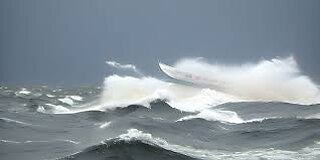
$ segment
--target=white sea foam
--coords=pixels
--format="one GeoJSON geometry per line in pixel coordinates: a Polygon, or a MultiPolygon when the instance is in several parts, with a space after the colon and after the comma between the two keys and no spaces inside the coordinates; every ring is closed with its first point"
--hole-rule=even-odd
{"type": "Polygon", "coordinates": [[[281,59],[263,60],[254,64],[248,64],[229,66],[225,65],[211,64],[205,62],[201,60],[187,59],[179,61],[174,66],[179,69],[196,75],[208,77],[222,83],[225,92],[236,96],[251,100],[260,101],[277,101],[302,104],[312,104],[320,102],[320,92],[318,86],[308,77],[302,74],[294,58],[292,57],[281,59]]]}
{"type": "Polygon", "coordinates": [[[37,109],[37,112],[44,113],[46,113],[46,111],[44,107],[43,106],[39,106],[37,109]]]}
{"type": "Polygon", "coordinates": [[[111,124],[111,122],[106,122],[104,123],[100,123],[96,124],[99,125],[100,130],[101,129],[109,127],[111,124]]]}
{"type": "Polygon", "coordinates": [[[44,105],[50,107],[50,109],[45,109],[47,108],[43,106],[39,106],[37,109],[38,112],[44,113],[49,114],[47,113],[54,114],[66,114],[75,113],[69,109],[65,107],[60,105],[56,105],[48,103],[47,103],[44,105]]]}
{"type": "Polygon", "coordinates": [[[311,114],[305,117],[297,117],[299,118],[312,119],[320,119],[320,113],[315,113],[311,114]]]}
{"type": "MultiPolygon", "coordinates": [[[[230,111],[219,110],[213,109],[206,109],[195,115],[191,115],[183,117],[177,120],[176,122],[185,121],[186,121],[199,118],[202,119],[209,121],[219,121],[225,123],[239,124],[244,123],[261,122],[265,120],[276,119],[280,119],[283,117],[269,117],[257,118],[245,120],[238,116],[236,112],[230,111]]],[[[306,119],[306,117],[301,117],[301,119],[306,119]]]]}
{"type": "Polygon", "coordinates": [[[29,126],[33,125],[32,124],[20,121],[16,120],[3,117],[0,118],[0,119],[5,121],[8,122],[16,123],[22,125],[29,126]]]}
{"type": "Polygon", "coordinates": [[[316,143],[313,145],[294,152],[292,151],[278,150],[270,148],[271,149],[264,149],[240,152],[230,152],[219,150],[213,150],[197,149],[189,146],[185,146],[174,144],[168,143],[165,139],[154,137],[149,133],[145,133],[139,130],[135,129],[129,129],[126,133],[119,136],[122,139],[128,141],[137,139],[141,140],[145,143],[159,146],[165,149],[180,153],[186,155],[197,158],[209,160],[245,160],[268,159],[273,159],[277,160],[290,159],[315,159],[319,158],[320,148],[320,143],[316,143]]]}
{"type": "Polygon", "coordinates": [[[56,96],[50,94],[46,94],[47,97],[52,98],[56,96]]]}
{"type": "Polygon", "coordinates": [[[176,121],[182,121],[189,120],[193,119],[198,118],[204,119],[210,121],[218,121],[230,123],[236,123],[236,124],[240,123],[244,123],[245,121],[238,116],[237,113],[231,111],[215,110],[206,109],[206,110],[201,111],[199,114],[195,115],[190,115],[182,118],[176,121]]]}
{"type": "Polygon", "coordinates": [[[245,64],[237,66],[214,65],[198,60],[185,59],[178,62],[175,66],[181,70],[202,76],[205,76],[216,79],[224,84],[225,92],[220,92],[213,89],[205,88],[201,89],[165,82],[155,78],[151,77],[133,78],[135,77],[121,77],[116,75],[110,76],[105,79],[103,94],[101,100],[102,103],[107,102],[111,102],[114,104],[124,105],[132,103],[144,104],[143,102],[149,102],[150,99],[159,98],[167,99],[169,104],[179,109],[187,111],[200,111],[209,107],[214,106],[228,102],[245,101],[277,101],[302,104],[312,104],[320,102],[319,89],[315,83],[310,80],[307,76],[302,75],[293,57],[283,59],[264,60],[254,64],[245,64]]]}
{"type": "Polygon", "coordinates": [[[127,133],[119,135],[119,139],[120,138],[123,140],[129,141],[134,139],[138,139],[143,141],[147,143],[150,142],[154,143],[155,144],[160,146],[167,145],[169,144],[163,139],[154,137],[151,134],[142,132],[142,131],[135,129],[130,129],[126,131],[128,132],[127,133]]]}
{"type": "Polygon", "coordinates": [[[55,111],[61,112],[65,112],[70,110],[68,109],[67,108],[60,105],[56,105],[48,103],[45,104],[48,106],[53,107],[55,111]]]}
{"type": "Polygon", "coordinates": [[[268,116],[260,118],[256,118],[244,120],[239,116],[238,116],[236,112],[230,111],[219,110],[213,109],[206,109],[202,111],[195,115],[190,115],[180,118],[175,122],[186,121],[199,118],[199,119],[203,119],[209,121],[219,121],[225,123],[229,123],[238,124],[245,123],[262,122],[266,120],[279,119],[288,118],[307,119],[320,119],[320,114],[318,113],[303,116],[293,117],[289,117],[291,116],[285,117],[280,117],[268,116]]]}
{"type": "Polygon", "coordinates": [[[74,103],[74,102],[71,98],[67,97],[63,97],[65,98],[58,98],[60,99],[57,99],[63,103],[70,105],[73,105],[74,103]]]}
{"type": "Polygon", "coordinates": [[[32,92],[26,89],[27,88],[22,88],[21,90],[16,92],[16,95],[28,95],[32,92]]]}
{"type": "Polygon", "coordinates": [[[22,142],[20,142],[8,140],[0,140],[0,142],[5,143],[12,143],[17,144],[22,142]]]}
{"type": "Polygon", "coordinates": [[[105,109],[109,109],[115,107],[125,107],[131,104],[139,104],[148,107],[150,102],[156,99],[162,99],[166,100],[171,106],[179,109],[185,111],[199,111],[217,105],[232,101],[241,101],[235,97],[231,95],[227,95],[223,93],[210,89],[203,89],[162,81],[158,79],[151,77],[144,77],[140,78],[125,76],[127,77],[121,77],[117,75],[113,75],[105,78],[104,88],[100,99],[101,103],[101,107],[105,109]]]}
{"type": "Polygon", "coordinates": [[[73,101],[82,101],[83,99],[84,98],[78,95],[67,95],[63,98],[60,98],[57,100],[61,101],[61,102],[72,106],[73,105],[76,103],[73,101]]]}
{"type": "Polygon", "coordinates": [[[65,97],[71,98],[73,100],[78,101],[82,101],[83,99],[84,98],[78,95],[68,95],[65,97]]]}
{"type": "MultiPolygon", "coordinates": [[[[224,91],[218,91],[213,88],[200,88],[168,82],[152,77],[148,77],[144,76],[140,77],[124,76],[112,75],[105,78],[100,99],[95,104],[82,105],[71,110],[65,113],[95,110],[103,111],[117,107],[125,107],[132,104],[137,104],[149,107],[150,102],[159,99],[164,99],[169,105],[182,111],[195,112],[199,112],[197,116],[205,119],[216,120],[220,120],[227,122],[240,123],[241,120],[227,111],[209,111],[206,109],[222,104],[230,102],[257,101],[269,102],[270,101],[276,101],[300,104],[312,104],[320,102],[319,87],[306,76],[302,74],[296,62],[292,56],[284,59],[280,59],[264,60],[257,63],[246,64],[235,66],[230,66],[214,64],[210,64],[198,59],[193,60],[189,59],[184,59],[177,62],[175,67],[184,71],[201,76],[210,77],[207,79],[215,79],[223,85],[224,91]]],[[[110,62],[110,65],[126,68],[137,69],[129,65],[125,67],[119,64],[110,62]]],[[[72,98],[68,97],[62,100],[66,103],[73,104],[72,98]]],[[[196,118],[191,116],[190,118],[196,118]]]]}

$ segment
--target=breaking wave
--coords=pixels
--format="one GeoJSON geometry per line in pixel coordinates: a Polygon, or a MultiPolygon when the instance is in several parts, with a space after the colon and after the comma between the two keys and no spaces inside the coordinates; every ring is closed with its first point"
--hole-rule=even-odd
{"type": "Polygon", "coordinates": [[[205,76],[211,79],[215,79],[224,84],[225,92],[216,91],[214,88],[199,88],[168,82],[152,77],[144,77],[138,78],[134,77],[113,75],[105,78],[104,87],[100,102],[106,106],[126,106],[130,104],[139,104],[147,106],[152,101],[156,99],[165,99],[168,103],[174,107],[184,111],[198,111],[229,102],[252,101],[260,101],[264,102],[275,101],[308,105],[320,102],[320,94],[318,86],[308,77],[302,74],[294,58],[289,57],[284,59],[263,60],[255,64],[245,64],[237,66],[230,66],[207,63],[199,59],[184,59],[177,62],[175,67],[184,71],[201,76],[205,76]]]}
{"type": "MultiPolygon", "coordinates": [[[[181,59],[173,66],[186,72],[218,81],[224,86],[224,91],[218,91],[213,88],[197,87],[170,82],[157,78],[149,76],[143,76],[139,77],[112,75],[106,77],[104,81],[100,98],[93,102],[87,104],[75,105],[71,108],[65,109],[65,113],[73,113],[94,110],[104,111],[120,107],[126,107],[133,104],[150,107],[150,103],[158,99],[164,100],[172,107],[182,111],[193,112],[199,112],[199,116],[208,118],[209,115],[217,114],[205,110],[225,103],[234,102],[250,102],[254,101],[265,102],[272,102],[272,101],[306,105],[320,103],[320,94],[319,87],[307,76],[302,74],[294,58],[290,57],[282,59],[278,58],[268,60],[263,60],[257,63],[249,63],[236,66],[231,66],[215,64],[211,64],[201,59],[181,59]]],[[[111,61],[107,61],[108,65],[121,69],[127,69],[132,70],[138,73],[140,72],[135,65],[123,65],[117,62],[111,61]]],[[[240,122],[239,119],[233,118],[233,122],[240,122]]],[[[58,114],[64,113],[60,108],[58,114]]],[[[65,99],[62,99],[64,103],[67,103],[65,99]]],[[[42,107],[38,110],[42,111],[42,107]]]]}
{"type": "Polygon", "coordinates": [[[203,149],[196,149],[192,147],[188,146],[183,146],[169,143],[164,139],[155,137],[148,133],[145,133],[139,130],[135,129],[128,129],[127,133],[119,135],[117,138],[110,139],[102,142],[101,144],[90,147],[80,152],[61,158],[62,159],[100,159],[104,157],[107,157],[111,159],[181,159],[209,159],[207,160],[214,159],[220,160],[229,159],[273,159],[296,159],[300,157],[303,157],[307,159],[315,159],[318,157],[319,149],[319,144],[317,141],[313,146],[307,147],[302,149],[298,152],[280,150],[269,148],[271,149],[259,149],[251,151],[237,152],[219,151],[215,151],[203,149]]]}
{"type": "Polygon", "coordinates": [[[277,58],[269,60],[263,60],[254,64],[246,64],[231,66],[207,63],[200,59],[192,60],[194,59],[185,59],[178,61],[175,65],[175,67],[190,73],[202,76],[206,76],[210,75],[210,78],[214,79],[222,83],[226,93],[238,96],[245,99],[257,101],[277,101],[304,104],[308,104],[319,103],[319,93],[320,94],[318,86],[308,77],[302,74],[294,58],[292,56],[287,58],[281,59],[277,58]]]}

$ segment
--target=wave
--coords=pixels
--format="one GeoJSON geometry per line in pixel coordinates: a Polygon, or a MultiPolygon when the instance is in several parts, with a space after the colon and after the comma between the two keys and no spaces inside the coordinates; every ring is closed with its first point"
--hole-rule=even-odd
{"type": "Polygon", "coordinates": [[[296,151],[281,150],[272,148],[266,149],[256,149],[247,151],[233,152],[221,150],[216,150],[196,149],[192,147],[172,144],[161,138],[155,137],[148,133],[135,129],[128,129],[127,133],[119,135],[118,137],[107,140],[98,145],[92,146],[82,151],[63,158],[61,159],[206,159],[210,160],[215,159],[215,160],[234,159],[298,159],[302,156],[306,159],[315,159],[319,156],[317,151],[320,151],[320,143],[316,142],[309,146],[296,151]]]}
{"type": "MultiPolygon", "coordinates": [[[[244,119],[236,113],[237,112],[218,109],[207,109],[203,110],[197,114],[188,115],[181,118],[176,121],[176,122],[185,121],[189,121],[195,119],[203,119],[207,121],[216,121],[224,123],[237,124],[249,123],[260,122],[260,123],[267,120],[284,119],[282,120],[289,119],[305,120],[312,119],[320,119],[320,114],[318,113],[312,114],[314,113],[306,113],[308,114],[301,113],[297,113],[294,115],[286,114],[288,115],[282,115],[280,114],[276,116],[272,114],[262,114],[259,116],[257,115],[256,117],[249,115],[251,116],[245,116],[249,118],[244,119]]],[[[254,114],[258,114],[260,113],[256,113],[254,114]]]]}
{"type": "Polygon", "coordinates": [[[75,104],[74,100],[75,101],[79,101],[78,102],[83,100],[83,97],[82,97],[78,95],[66,95],[65,97],[57,99],[63,103],[67,104],[71,106],[75,104]]]}
{"type": "Polygon", "coordinates": [[[207,109],[202,111],[198,114],[196,115],[191,115],[178,119],[177,122],[182,121],[190,120],[199,118],[204,119],[208,121],[217,121],[231,123],[236,123],[236,124],[240,123],[244,123],[245,121],[238,116],[237,113],[231,111],[215,110],[211,110],[207,109]]]}
{"type": "Polygon", "coordinates": [[[219,82],[222,82],[226,92],[249,100],[260,101],[275,101],[304,104],[320,103],[320,92],[318,86],[308,77],[302,74],[297,63],[292,56],[287,58],[276,58],[269,60],[263,60],[257,63],[251,64],[250,63],[230,66],[230,65],[211,64],[199,59],[185,59],[178,61],[175,65],[176,68],[187,72],[205,77],[207,77],[215,79],[219,82]]]}
{"type": "Polygon", "coordinates": [[[90,147],[83,151],[72,155],[61,158],[62,159],[90,159],[95,160],[106,159],[129,160],[147,160],[151,159],[158,160],[166,159],[171,160],[196,160],[194,158],[162,148],[158,146],[148,144],[143,142],[139,140],[133,140],[129,142],[121,140],[115,139],[114,140],[106,141],[105,144],[102,144],[95,146],[90,147]]]}
{"type": "Polygon", "coordinates": [[[182,85],[164,81],[157,79],[153,77],[144,77],[140,78],[132,77],[127,76],[123,77],[117,75],[113,75],[106,78],[104,84],[104,88],[100,100],[101,107],[104,109],[110,109],[121,106],[125,107],[131,104],[136,104],[145,106],[150,108],[150,103],[158,99],[164,100],[171,106],[178,109],[191,112],[198,111],[209,108],[213,105],[217,105],[229,102],[240,100],[235,97],[231,95],[227,95],[223,93],[210,89],[204,89],[187,86],[182,85]]]}
{"type": "Polygon", "coordinates": [[[208,155],[211,155],[210,151],[195,149],[191,147],[186,146],[188,147],[168,143],[167,141],[161,138],[155,137],[148,133],[145,133],[139,130],[135,129],[128,129],[126,134],[122,134],[115,138],[104,141],[100,144],[86,149],[85,150],[63,158],[61,159],[87,159],[85,158],[98,159],[104,157],[107,159],[155,159],[208,159],[208,155]]]}
{"type": "Polygon", "coordinates": [[[37,109],[37,111],[41,113],[52,114],[67,114],[74,113],[74,112],[67,108],[61,105],[56,105],[48,103],[44,104],[46,105],[40,105],[37,109]]]}
{"type": "MultiPolygon", "coordinates": [[[[119,107],[126,107],[130,105],[141,105],[150,108],[150,103],[158,99],[165,100],[171,106],[182,111],[191,112],[200,112],[219,105],[232,102],[251,102],[255,101],[264,102],[271,102],[275,101],[296,104],[308,105],[318,103],[320,103],[320,92],[318,86],[308,77],[302,74],[294,58],[289,57],[283,59],[277,58],[270,60],[263,60],[257,63],[246,64],[230,66],[215,64],[211,64],[198,59],[183,59],[178,61],[175,65],[175,67],[190,73],[216,79],[224,85],[225,91],[218,91],[211,88],[202,88],[174,83],[162,80],[154,77],[146,76],[137,77],[127,76],[111,75],[105,78],[100,97],[98,100],[86,104],[76,105],[72,105],[69,111],[65,110],[65,113],[74,113],[95,110],[101,111],[112,110],[119,107]]],[[[108,64],[117,68],[137,70],[134,65],[123,65],[117,62],[107,61],[108,64]]],[[[59,111],[59,114],[63,113],[59,111]]]]}
{"type": "Polygon", "coordinates": [[[63,159],[102,159],[100,158],[107,159],[135,159],[139,160],[148,159],[170,159],[174,160],[185,159],[189,160],[196,159],[186,155],[176,152],[170,150],[163,147],[169,145],[165,140],[158,138],[154,138],[151,134],[145,133],[136,129],[129,129],[126,134],[119,135],[119,137],[107,140],[98,145],[90,147],[78,153],[62,158],[63,159]]]}
{"type": "Polygon", "coordinates": [[[209,106],[214,106],[228,102],[247,101],[275,101],[302,104],[312,104],[320,102],[320,92],[318,86],[308,77],[302,74],[294,58],[290,57],[283,59],[264,60],[254,64],[245,64],[238,66],[215,65],[204,62],[198,59],[194,60],[188,59],[184,59],[177,62],[175,66],[177,68],[194,74],[208,77],[208,75],[224,83],[226,90],[225,92],[219,92],[213,89],[205,88],[196,88],[172,83],[164,81],[151,77],[143,77],[139,78],[131,77],[122,77],[115,75],[110,76],[105,79],[103,93],[100,99],[102,103],[123,105],[132,104],[139,104],[147,106],[150,101],[156,99],[167,99],[169,104],[182,110],[189,111],[197,111],[205,109],[209,106]]]}

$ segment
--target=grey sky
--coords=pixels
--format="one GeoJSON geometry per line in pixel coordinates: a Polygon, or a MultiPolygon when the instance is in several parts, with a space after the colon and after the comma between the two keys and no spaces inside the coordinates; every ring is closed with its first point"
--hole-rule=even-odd
{"type": "Polygon", "coordinates": [[[282,56],[294,55],[304,73],[310,76],[319,84],[320,80],[320,11],[320,0],[268,0],[264,1],[254,0],[227,0],[223,1],[205,0],[160,0],[156,1],[148,0],[143,1],[99,0],[0,0],[0,83],[13,85],[36,84],[63,85],[77,85],[101,83],[105,75],[111,73],[104,61],[109,60],[134,64],[143,72],[153,75],[158,75],[157,58],[170,64],[180,57],[205,57],[212,61],[217,61],[225,63],[239,63],[282,56]]]}

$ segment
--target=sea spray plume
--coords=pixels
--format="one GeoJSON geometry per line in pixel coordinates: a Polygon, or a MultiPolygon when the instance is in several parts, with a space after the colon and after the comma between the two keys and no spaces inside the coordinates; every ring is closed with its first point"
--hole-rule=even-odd
{"type": "Polygon", "coordinates": [[[319,103],[319,90],[316,84],[310,80],[307,76],[301,74],[297,64],[293,57],[281,59],[263,60],[257,63],[246,64],[230,66],[206,63],[199,59],[195,60],[185,59],[178,61],[175,67],[181,70],[204,77],[210,76],[209,79],[215,79],[222,82],[225,88],[224,92],[214,90],[214,88],[195,88],[174,83],[167,82],[153,77],[144,77],[136,78],[136,77],[112,75],[105,78],[103,91],[100,100],[101,106],[100,110],[117,107],[125,107],[131,104],[139,104],[148,107],[150,102],[156,99],[166,99],[168,104],[173,107],[184,111],[195,112],[225,103],[231,102],[248,101],[276,101],[301,104],[310,104],[319,103]]]}
{"type": "Polygon", "coordinates": [[[139,71],[135,65],[129,64],[121,64],[115,61],[106,61],[106,65],[107,64],[112,67],[119,69],[129,70],[135,72],[133,73],[137,73],[139,76],[143,76],[143,73],[139,71]]]}
{"type": "Polygon", "coordinates": [[[102,107],[98,110],[111,109],[117,107],[125,107],[132,104],[138,104],[143,106],[148,107],[151,102],[158,99],[166,100],[169,105],[180,110],[193,112],[197,111],[228,102],[233,102],[240,101],[236,97],[219,92],[209,89],[193,88],[195,87],[188,86],[167,82],[151,77],[143,77],[139,78],[127,76],[112,75],[105,78],[103,90],[100,101],[102,107]]]}
{"type": "Polygon", "coordinates": [[[231,66],[216,64],[211,64],[200,60],[186,59],[178,61],[175,65],[176,68],[201,76],[206,76],[210,75],[210,77],[224,83],[225,91],[227,93],[241,97],[248,100],[263,101],[278,101],[303,104],[312,104],[320,102],[319,89],[315,83],[308,77],[302,74],[294,58],[291,55],[290,57],[281,59],[277,58],[269,60],[263,60],[254,64],[246,64],[231,66]]]}
{"type": "Polygon", "coordinates": [[[112,106],[117,107],[124,107],[131,104],[138,104],[148,106],[150,102],[156,99],[163,99],[162,95],[169,95],[167,94],[161,94],[161,91],[169,86],[170,84],[162,81],[155,78],[149,77],[145,77],[139,78],[127,76],[123,77],[116,75],[112,75],[105,78],[104,87],[101,98],[101,104],[112,107],[112,106]]]}

